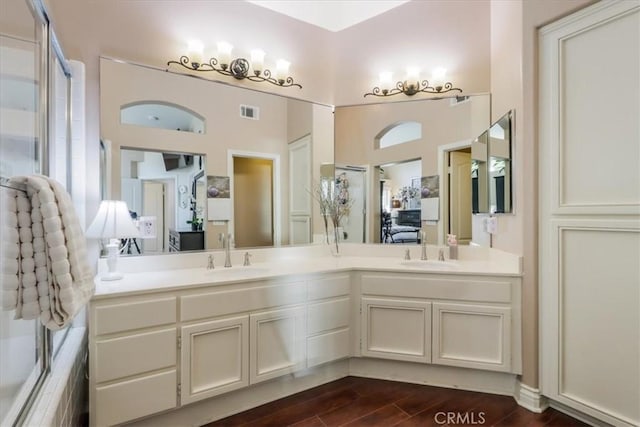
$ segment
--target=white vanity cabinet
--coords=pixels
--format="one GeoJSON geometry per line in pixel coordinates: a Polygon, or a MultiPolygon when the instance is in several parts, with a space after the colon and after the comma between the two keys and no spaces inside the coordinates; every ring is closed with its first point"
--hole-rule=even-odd
{"type": "Polygon", "coordinates": [[[348,357],[350,356],[351,312],[351,277],[349,273],[318,276],[308,282],[307,287],[308,302],[307,309],[307,336],[306,341],[307,363],[308,368],[348,357]]]}
{"type": "Polygon", "coordinates": [[[511,372],[511,349],[512,345],[511,330],[511,307],[483,305],[468,303],[433,303],[433,344],[432,363],[437,364],[507,372],[511,372]]]}
{"type": "Polygon", "coordinates": [[[149,297],[119,298],[90,302],[90,332],[89,343],[90,365],[90,413],[92,425],[112,425],[173,408],[178,405],[177,365],[176,297],[171,296],[155,296],[149,297]]]}
{"type": "Polygon", "coordinates": [[[181,403],[186,404],[244,387],[249,384],[249,315],[241,315],[187,325],[181,328],[181,403]]]}
{"type": "MultiPolygon", "coordinates": [[[[100,293],[91,300],[89,345],[90,359],[90,425],[103,426],[133,422],[153,426],[158,417],[167,417],[176,425],[191,425],[226,416],[246,408],[249,401],[256,405],[350,374],[395,379],[400,371],[409,376],[421,375],[426,367],[415,363],[432,364],[427,369],[439,369],[435,365],[496,371],[489,373],[499,382],[510,383],[515,374],[521,373],[520,280],[518,276],[391,271],[379,271],[368,268],[346,268],[336,271],[300,273],[240,280],[197,283],[160,289],[150,287],[137,292],[100,293]]],[[[447,369],[449,382],[457,385],[468,369],[447,369]]],[[[474,383],[474,374],[468,388],[477,388],[478,381],[492,381],[486,375],[474,383]]]]}
{"type": "Polygon", "coordinates": [[[378,298],[363,297],[361,301],[361,352],[363,356],[397,360],[427,363],[431,361],[431,303],[426,301],[417,301],[400,299],[378,298]]]}
{"type": "Polygon", "coordinates": [[[519,374],[521,370],[520,291],[520,279],[507,277],[439,275],[435,274],[408,274],[362,273],[360,277],[361,289],[361,356],[507,372],[519,374]]]}
{"type": "Polygon", "coordinates": [[[305,306],[299,306],[250,314],[250,334],[251,340],[250,347],[250,383],[253,384],[297,371],[304,368],[306,363],[305,328],[305,306]]]}

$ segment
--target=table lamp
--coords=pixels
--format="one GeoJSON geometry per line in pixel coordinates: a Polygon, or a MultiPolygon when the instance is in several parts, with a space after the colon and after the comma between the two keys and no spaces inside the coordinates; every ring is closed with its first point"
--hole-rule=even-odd
{"type": "Polygon", "coordinates": [[[87,229],[85,235],[88,237],[102,239],[109,239],[109,243],[105,246],[107,250],[107,258],[108,272],[101,276],[101,280],[108,281],[119,280],[123,278],[123,275],[117,271],[117,261],[119,256],[120,238],[139,237],[139,231],[132,220],[125,201],[107,200],[101,202],[97,215],[87,229]]]}

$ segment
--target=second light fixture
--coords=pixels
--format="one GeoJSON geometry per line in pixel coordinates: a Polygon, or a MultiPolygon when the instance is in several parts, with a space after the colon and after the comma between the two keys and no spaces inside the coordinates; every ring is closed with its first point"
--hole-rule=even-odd
{"type": "Polygon", "coordinates": [[[420,92],[426,93],[437,94],[445,93],[451,91],[457,91],[462,92],[461,88],[454,88],[452,82],[445,82],[446,69],[440,68],[433,71],[432,84],[427,80],[420,80],[419,75],[419,69],[410,66],[407,70],[407,76],[405,80],[396,82],[395,87],[391,87],[393,83],[392,77],[392,73],[388,72],[381,73],[379,86],[374,87],[371,92],[366,93],[364,97],[371,95],[379,97],[393,96],[402,93],[408,96],[412,96],[420,92]]]}

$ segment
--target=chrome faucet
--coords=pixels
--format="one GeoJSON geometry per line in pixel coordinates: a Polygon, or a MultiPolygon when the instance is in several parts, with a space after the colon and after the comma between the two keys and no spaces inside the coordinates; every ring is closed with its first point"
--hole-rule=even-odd
{"type": "Polygon", "coordinates": [[[225,252],[225,262],[224,267],[228,268],[232,266],[230,256],[230,248],[233,242],[233,238],[231,234],[229,233],[225,235],[225,233],[220,233],[219,236],[219,241],[222,242],[222,245],[225,252]]]}
{"type": "Polygon", "coordinates": [[[213,254],[209,254],[208,257],[207,270],[211,270],[215,268],[214,265],[214,259],[213,254]]]}
{"type": "Polygon", "coordinates": [[[250,261],[250,257],[252,256],[249,252],[245,252],[244,257],[243,266],[249,266],[251,265],[250,261]]]}
{"type": "Polygon", "coordinates": [[[427,256],[427,251],[426,232],[422,231],[420,231],[421,247],[421,257],[420,259],[424,261],[428,259],[427,256]]]}

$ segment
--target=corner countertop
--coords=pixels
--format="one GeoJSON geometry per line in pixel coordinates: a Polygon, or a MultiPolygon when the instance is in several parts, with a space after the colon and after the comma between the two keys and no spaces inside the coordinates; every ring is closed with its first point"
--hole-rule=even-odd
{"type": "Polygon", "coordinates": [[[420,261],[419,246],[403,247],[403,251],[409,248],[412,259],[408,261],[397,254],[380,253],[379,249],[367,250],[369,245],[351,245],[339,257],[333,256],[323,247],[296,247],[249,250],[255,260],[251,266],[244,267],[241,260],[245,251],[232,251],[233,268],[222,267],[223,253],[218,251],[196,253],[134,257],[121,259],[124,278],[117,281],[101,281],[98,274],[95,280],[96,286],[95,299],[119,296],[142,294],[159,291],[183,290],[197,287],[227,285],[237,283],[292,278],[316,274],[359,271],[395,273],[477,276],[498,276],[521,277],[521,257],[511,254],[486,252],[473,253],[469,251],[463,259],[438,261],[435,249],[430,250],[428,261],[420,261]],[[205,268],[209,253],[214,256],[216,266],[212,271],[205,268]]]}

